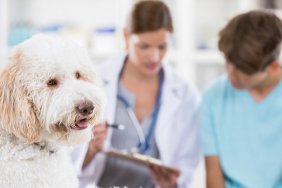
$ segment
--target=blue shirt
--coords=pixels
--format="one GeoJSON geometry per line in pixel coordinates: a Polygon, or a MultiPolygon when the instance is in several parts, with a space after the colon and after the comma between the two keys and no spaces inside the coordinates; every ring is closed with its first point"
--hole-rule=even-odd
{"type": "Polygon", "coordinates": [[[201,115],[202,142],[205,156],[219,156],[221,165],[225,178],[225,183],[227,188],[282,188],[282,80],[278,84],[270,94],[262,101],[258,103],[251,96],[247,90],[238,90],[232,87],[226,76],[223,76],[212,85],[204,94],[201,115]]]}

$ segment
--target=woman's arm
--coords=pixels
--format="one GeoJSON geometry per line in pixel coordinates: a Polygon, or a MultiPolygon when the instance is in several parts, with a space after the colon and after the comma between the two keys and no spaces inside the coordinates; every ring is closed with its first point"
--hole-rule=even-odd
{"type": "Polygon", "coordinates": [[[82,167],[82,170],[90,163],[98,152],[102,149],[107,136],[107,126],[105,122],[103,123],[101,123],[94,126],[93,131],[94,139],[92,139],[89,143],[88,149],[86,154],[84,160],[82,167]]]}
{"type": "Polygon", "coordinates": [[[205,158],[205,162],[207,177],[207,188],[223,188],[225,187],[224,182],[224,178],[222,170],[220,164],[219,157],[217,156],[208,156],[206,157],[205,158]]]}

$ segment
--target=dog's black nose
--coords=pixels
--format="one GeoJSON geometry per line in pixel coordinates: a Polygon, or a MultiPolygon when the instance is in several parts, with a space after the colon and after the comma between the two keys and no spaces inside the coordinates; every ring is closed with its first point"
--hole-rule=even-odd
{"type": "Polygon", "coordinates": [[[93,111],[95,107],[94,106],[92,102],[88,101],[84,101],[80,103],[76,106],[76,108],[77,112],[84,116],[90,115],[93,111]]]}

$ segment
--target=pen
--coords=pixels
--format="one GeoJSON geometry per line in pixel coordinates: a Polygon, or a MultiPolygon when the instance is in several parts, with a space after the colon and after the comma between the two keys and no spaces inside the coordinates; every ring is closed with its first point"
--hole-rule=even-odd
{"type": "Polygon", "coordinates": [[[116,129],[120,130],[124,130],[125,128],[125,126],[121,124],[107,124],[106,123],[107,127],[116,129]]]}

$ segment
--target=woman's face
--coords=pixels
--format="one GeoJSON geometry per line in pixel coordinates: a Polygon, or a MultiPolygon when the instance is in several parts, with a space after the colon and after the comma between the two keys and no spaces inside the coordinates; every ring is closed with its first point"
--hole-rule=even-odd
{"type": "Polygon", "coordinates": [[[262,85],[264,82],[268,77],[268,75],[267,71],[263,71],[250,75],[247,74],[243,72],[236,68],[233,64],[229,63],[226,63],[225,66],[226,71],[228,75],[228,77],[233,87],[239,89],[250,89],[262,86],[262,85]]]}
{"type": "Polygon", "coordinates": [[[170,32],[165,29],[161,29],[154,31],[150,32],[146,32],[138,34],[132,34],[125,31],[125,36],[128,53],[128,61],[140,72],[145,75],[153,75],[157,74],[160,70],[163,59],[167,51],[169,39],[170,32]]]}

